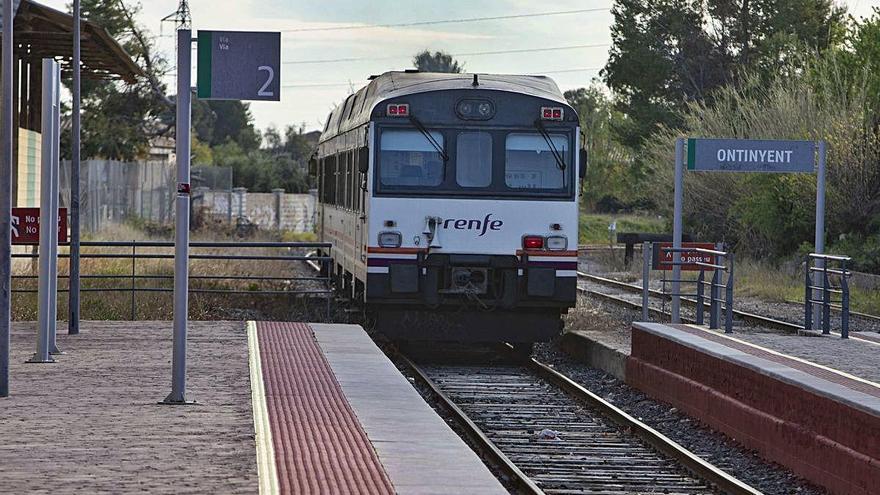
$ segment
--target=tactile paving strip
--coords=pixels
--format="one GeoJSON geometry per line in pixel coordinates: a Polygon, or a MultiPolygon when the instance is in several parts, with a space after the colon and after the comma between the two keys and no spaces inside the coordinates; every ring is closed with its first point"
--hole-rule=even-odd
{"type": "Polygon", "coordinates": [[[287,494],[335,493],[358,494],[393,494],[394,490],[386,472],[346,398],[315,338],[312,330],[307,324],[280,322],[258,322],[257,327],[262,369],[280,491],[287,494]]]}
{"type": "Polygon", "coordinates": [[[726,346],[766,360],[778,363],[828,381],[871,396],[880,397],[880,387],[844,376],[829,370],[759,348],[708,331],[696,329],[687,325],[671,325],[675,328],[691,334],[726,346]]]}

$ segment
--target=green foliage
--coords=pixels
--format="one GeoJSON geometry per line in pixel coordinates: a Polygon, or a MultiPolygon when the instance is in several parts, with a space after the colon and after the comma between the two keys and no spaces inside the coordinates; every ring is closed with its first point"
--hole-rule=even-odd
{"type": "Polygon", "coordinates": [[[833,6],[831,0],[712,0],[705,2],[682,0],[617,0],[613,8],[612,45],[607,64],[602,72],[605,82],[619,96],[618,107],[629,117],[615,129],[624,144],[639,148],[648,137],[662,127],[675,128],[683,125],[679,113],[690,102],[712,101],[714,90],[738,83],[742,71],[748,71],[766,81],[780,74],[792,75],[799,73],[798,56],[804,47],[819,53],[839,40],[844,34],[843,10],[833,6]]]}
{"type": "Polygon", "coordinates": [[[285,131],[283,140],[275,128],[266,130],[266,147],[252,150],[245,149],[236,140],[229,140],[212,148],[215,165],[233,167],[234,187],[245,187],[252,192],[268,192],[275,188],[283,188],[286,192],[305,193],[312,186],[307,169],[307,161],[315,145],[315,134],[304,134],[304,129],[289,126],[285,131]]]}
{"type": "Polygon", "coordinates": [[[464,71],[464,67],[450,55],[441,51],[437,51],[432,53],[428,50],[425,50],[416,54],[413,59],[413,64],[420,72],[460,73],[464,71]]]}
{"type": "Polygon", "coordinates": [[[569,104],[578,111],[583,138],[583,145],[588,151],[588,161],[583,194],[585,204],[592,210],[604,199],[618,203],[622,205],[638,196],[639,191],[631,185],[640,182],[639,177],[640,173],[630,151],[616,141],[612,129],[624,120],[624,116],[614,108],[613,103],[598,86],[594,85],[589,87],[566,91],[564,95],[569,104]]]}
{"type": "MultiPolygon", "coordinates": [[[[164,59],[153,54],[154,44],[145,31],[133,21],[141,6],[127,7],[121,2],[108,2],[100,0],[82,0],[83,17],[100,25],[116,40],[142,69],[146,75],[133,84],[118,81],[82,79],[82,154],[84,158],[102,158],[128,160],[139,158],[147,152],[150,138],[170,132],[170,127],[167,123],[173,110],[165,93],[165,87],[160,81],[168,66],[164,59]]],[[[62,133],[62,155],[70,157],[70,139],[68,133],[62,133]]],[[[67,86],[71,80],[65,80],[67,86]]]]}
{"type": "MultiPolygon", "coordinates": [[[[671,193],[674,140],[680,135],[744,138],[824,140],[828,143],[828,169],[826,225],[828,239],[845,237],[866,238],[877,233],[880,213],[880,136],[868,94],[876,76],[860,68],[841,63],[839,54],[831,51],[817,57],[800,73],[766,82],[759,73],[744,77],[739,89],[729,86],[716,91],[714,102],[691,103],[682,114],[683,126],[679,130],[664,129],[645,143],[644,158],[651,168],[654,188],[663,195],[659,202],[668,211],[672,204],[671,193]]],[[[794,253],[803,242],[812,243],[815,201],[815,175],[735,174],[694,174],[685,177],[685,227],[705,240],[735,242],[740,250],[759,256],[782,256],[794,253]]]]}
{"type": "Polygon", "coordinates": [[[579,244],[608,244],[610,237],[609,226],[613,221],[617,222],[617,232],[658,233],[667,232],[666,220],[657,217],[638,215],[606,215],[581,213],[580,218],[579,233],[580,239],[579,244]]]}

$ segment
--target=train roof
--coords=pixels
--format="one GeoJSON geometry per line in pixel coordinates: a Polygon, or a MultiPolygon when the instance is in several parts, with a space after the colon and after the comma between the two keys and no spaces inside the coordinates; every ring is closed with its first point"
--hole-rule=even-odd
{"type": "Polygon", "coordinates": [[[347,98],[344,102],[332,111],[320,141],[323,141],[342,132],[355,128],[369,121],[373,109],[382,101],[403,96],[435,91],[459,89],[471,89],[476,74],[480,89],[524,94],[558,102],[567,106],[568,104],[555,82],[547,76],[533,75],[507,75],[464,73],[443,73],[408,71],[390,71],[373,78],[368,84],[347,98]]]}

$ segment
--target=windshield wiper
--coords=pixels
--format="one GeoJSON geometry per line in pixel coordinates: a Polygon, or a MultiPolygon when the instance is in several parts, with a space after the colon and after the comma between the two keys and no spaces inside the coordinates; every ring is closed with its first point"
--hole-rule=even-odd
{"type": "Polygon", "coordinates": [[[413,124],[429,142],[441,156],[444,162],[448,162],[449,158],[447,154],[443,148],[436,140],[432,135],[425,127],[415,116],[411,115],[410,120],[413,124]]]}
{"type": "Polygon", "coordinates": [[[543,124],[540,119],[535,119],[534,125],[537,129],[548,145],[556,161],[558,167],[561,171],[565,171],[566,167],[562,154],[559,152],[546,129],[544,128],[543,124]]]}

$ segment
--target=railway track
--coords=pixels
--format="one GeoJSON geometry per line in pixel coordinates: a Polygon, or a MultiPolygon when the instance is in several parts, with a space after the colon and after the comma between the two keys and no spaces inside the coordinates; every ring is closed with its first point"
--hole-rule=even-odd
{"type": "Polygon", "coordinates": [[[473,365],[420,365],[406,357],[402,357],[421,382],[428,387],[446,410],[453,414],[482,452],[504,470],[522,493],[549,494],[621,494],[642,493],[709,494],[713,493],[756,494],[760,492],[727,474],[548,366],[533,359],[507,360],[513,364],[473,365]]]}
{"type": "MultiPolygon", "coordinates": [[[[578,280],[587,282],[586,286],[579,285],[579,291],[612,303],[621,306],[640,311],[642,307],[641,300],[642,289],[640,286],[599,276],[578,272],[578,280]],[[613,294],[597,290],[590,285],[595,285],[615,289],[619,293],[613,294]],[[625,297],[638,294],[638,299],[625,297]]],[[[758,326],[776,329],[791,333],[802,333],[806,331],[802,325],[783,320],[741,310],[733,309],[732,313],[735,319],[758,326]]],[[[696,300],[690,298],[682,297],[682,321],[688,323],[694,323],[695,319],[688,314],[696,310],[696,300]]],[[[874,345],[880,345],[880,339],[869,334],[859,335],[850,329],[850,338],[874,345]]],[[[661,319],[670,317],[670,313],[653,305],[648,309],[652,315],[661,319]]],[[[652,288],[649,293],[653,302],[668,300],[669,296],[652,288]]],[[[861,313],[851,312],[850,317],[862,318],[870,322],[880,321],[880,317],[861,313]]],[[[705,309],[708,313],[708,304],[705,309]]],[[[832,333],[839,336],[839,333],[832,333]]]]}

